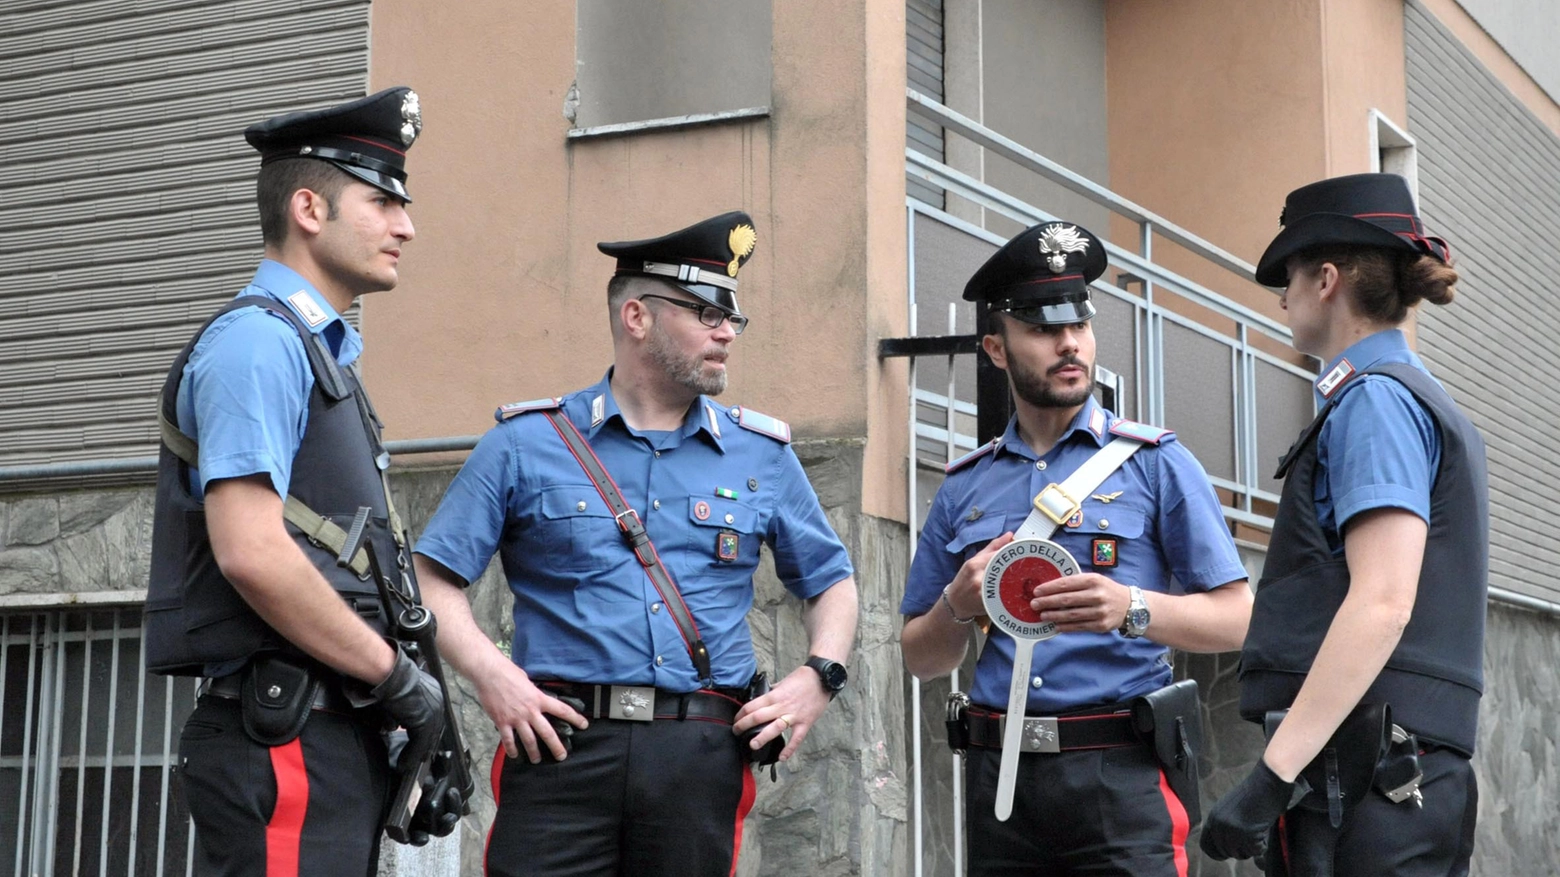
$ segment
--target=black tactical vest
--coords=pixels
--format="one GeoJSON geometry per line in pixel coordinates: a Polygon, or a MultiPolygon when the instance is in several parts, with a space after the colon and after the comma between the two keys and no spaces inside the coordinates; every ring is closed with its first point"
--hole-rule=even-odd
{"type": "MultiPolygon", "coordinates": [[[[1485,450],[1482,437],[1441,386],[1425,372],[1405,364],[1381,364],[1361,373],[1387,375],[1407,388],[1439,424],[1443,452],[1431,493],[1430,523],[1414,609],[1401,640],[1361,702],[1387,702],[1395,722],[1428,741],[1447,745],[1468,755],[1473,753],[1482,683],[1482,665],[1488,574],[1488,498],[1485,450]]],[[[1329,401],[1284,458],[1276,477],[1287,475],[1241,661],[1241,715],[1259,723],[1266,711],[1290,707],[1350,585],[1346,559],[1333,555],[1316,513],[1314,488],[1318,461],[1317,436],[1336,405],[1329,401]]]]}
{"type": "MultiPolygon", "coordinates": [[[[221,574],[208,539],[203,504],[191,494],[190,466],[164,444],[160,449],[150,580],[145,613],[145,641],[147,669],[166,675],[204,675],[207,667],[233,666],[262,651],[299,652],[261,620],[221,574]]],[[[386,574],[405,561],[392,534],[381,467],[389,463],[380,441],[380,426],[354,371],[341,369],[322,341],[282,304],[267,297],[249,296],[236,299],[214,317],[245,306],[259,306],[289,321],[302,339],[314,378],[305,433],[292,465],[290,495],[345,530],[361,506],[373,509],[367,530],[386,574]]],[[[368,574],[361,576],[337,565],[335,552],[311,539],[289,521],[286,528],[328,582],[374,629],[383,634],[387,628],[378,589],[368,574]]],[[[186,363],[197,341],[210,324],[209,320],[184,348],[169,371],[161,396],[162,415],[176,424],[176,400],[186,363]]]]}

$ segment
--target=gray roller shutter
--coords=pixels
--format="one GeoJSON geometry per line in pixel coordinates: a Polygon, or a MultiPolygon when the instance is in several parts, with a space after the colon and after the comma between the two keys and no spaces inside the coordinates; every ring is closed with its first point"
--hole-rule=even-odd
{"type": "Polygon", "coordinates": [[[258,160],[240,136],[246,125],[277,112],[319,106],[364,94],[367,80],[368,0],[87,0],[5,0],[0,6],[0,466],[146,455],[155,448],[154,401],[168,364],[196,326],[246,282],[262,252],[253,189],[258,160]]]}
{"type": "MultiPolygon", "coordinates": [[[[940,103],[944,101],[944,71],[943,0],[907,0],[906,15],[907,39],[907,77],[909,87],[940,103]]],[[[909,148],[939,161],[944,161],[944,129],[913,112],[907,115],[907,144],[909,148]]],[[[907,177],[907,192],[912,197],[940,208],[944,206],[943,191],[913,177],[907,177]]]]}
{"type": "Polygon", "coordinates": [[[1417,140],[1420,207],[1431,232],[1448,238],[1461,279],[1456,300],[1449,307],[1422,306],[1418,330],[1421,354],[1480,429],[1487,441],[1491,492],[1491,585],[1560,603],[1554,570],[1560,567],[1560,455],[1556,455],[1555,424],[1560,405],[1560,308],[1556,307],[1555,278],[1560,276],[1560,252],[1554,241],[1560,225],[1560,141],[1416,1],[1405,12],[1409,131],[1417,140]]]}

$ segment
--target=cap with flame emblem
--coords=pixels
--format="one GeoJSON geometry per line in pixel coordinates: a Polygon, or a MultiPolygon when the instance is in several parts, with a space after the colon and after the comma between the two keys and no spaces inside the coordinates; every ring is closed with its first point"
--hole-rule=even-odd
{"type": "Polygon", "coordinates": [[[737,274],[756,249],[757,234],[751,217],[743,211],[731,211],[654,239],[597,243],[601,252],[617,259],[617,274],[634,274],[659,278],[675,284],[700,299],[733,315],[741,314],[735,296],[738,285],[737,274]]]}
{"type": "Polygon", "coordinates": [[[993,311],[1002,311],[1026,322],[1045,325],[1080,323],[1093,317],[1096,311],[1091,299],[1089,284],[1103,274],[1108,262],[1102,242],[1085,228],[1066,222],[1049,222],[1033,226],[1018,234],[994,253],[969,280],[962,296],[967,301],[985,301],[993,311]]]}

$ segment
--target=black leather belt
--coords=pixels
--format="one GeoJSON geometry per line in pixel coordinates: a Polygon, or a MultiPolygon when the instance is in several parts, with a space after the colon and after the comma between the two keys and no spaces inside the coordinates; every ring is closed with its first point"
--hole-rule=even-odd
{"type": "MultiPolygon", "coordinates": [[[[241,686],[244,673],[240,672],[223,677],[207,678],[202,683],[201,694],[237,701],[241,699],[241,686]]],[[[310,709],[342,713],[351,713],[355,709],[347,697],[335,686],[328,684],[322,684],[314,699],[310,709]]]]}
{"type": "Polygon", "coordinates": [[[650,721],[654,719],[709,719],[731,724],[744,702],[744,694],[735,689],[702,690],[682,693],[647,686],[599,685],[548,680],[537,683],[552,694],[576,698],[586,704],[582,714],[589,719],[604,718],[627,721],[650,721]]]}
{"type": "MultiPolygon", "coordinates": [[[[1113,711],[1109,712],[1051,717],[1027,716],[1021,742],[1021,752],[1054,752],[1144,745],[1143,740],[1134,727],[1130,713],[1113,711]]],[[[967,712],[970,746],[997,749],[1002,748],[1005,717],[1002,713],[971,705],[967,712]]]]}

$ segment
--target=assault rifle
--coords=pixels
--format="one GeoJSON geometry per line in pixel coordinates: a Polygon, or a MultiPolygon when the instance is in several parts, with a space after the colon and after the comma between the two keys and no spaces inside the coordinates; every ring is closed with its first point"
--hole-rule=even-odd
{"type": "Polygon", "coordinates": [[[393,841],[421,845],[429,835],[444,836],[453,831],[461,816],[468,813],[475,788],[469,752],[464,743],[436,644],[436,619],[422,604],[409,567],[403,566],[398,584],[384,576],[371,539],[365,538],[371,508],[359,508],[337,561],[342,567],[348,567],[360,548],[366,553],[369,569],[378,587],[391,636],[399,642],[403,651],[438,682],[444,697],[444,729],[438,746],[420,765],[399,770],[400,779],[383,829],[393,841]]]}

